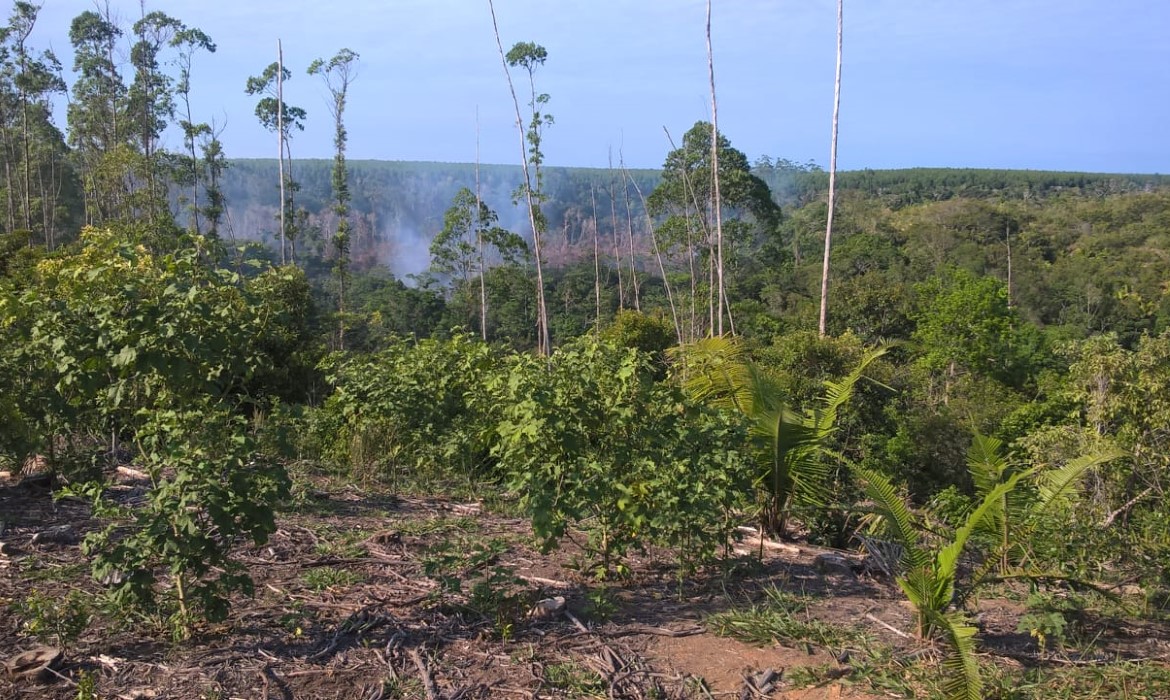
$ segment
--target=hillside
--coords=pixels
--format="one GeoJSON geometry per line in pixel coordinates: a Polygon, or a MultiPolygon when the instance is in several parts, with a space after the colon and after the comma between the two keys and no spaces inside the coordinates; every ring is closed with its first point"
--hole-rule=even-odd
{"type": "MultiPolygon", "coordinates": [[[[428,263],[427,249],[459,187],[475,188],[477,166],[467,163],[350,160],[349,165],[357,234],[355,258],[385,265],[399,277],[424,271],[428,263]]],[[[839,173],[842,191],[859,193],[893,209],[950,199],[1043,200],[1058,196],[1096,198],[1117,194],[1145,192],[1170,185],[1170,176],[1010,170],[917,168],[896,170],[862,170],[839,173]]],[[[544,173],[549,200],[544,209],[550,223],[550,263],[562,264],[590,256],[594,217],[603,236],[612,235],[615,217],[620,230],[630,217],[642,234],[644,215],[636,190],[628,188],[629,218],[620,169],[547,167],[544,173]]],[[[250,240],[273,240],[277,215],[276,160],[236,159],[231,161],[223,183],[233,235],[250,240]]],[[[823,197],[827,187],[827,173],[768,158],[757,161],[752,170],[770,186],[775,200],[788,212],[823,197]]],[[[524,207],[513,203],[513,194],[523,178],[519,165],[483,164],[478,171],[483,200],[500,215],[501,225],[527,235],[528,223],[524,207]]],[[[293,173],[301,187],[296,202],[308,211],[312,222],[328,231],[334,220],[329,212],[331,160],[296,160],[293,173]]],[[[661,181],[661,171],[642,169],[627,171],[645,196],[661,181]]]]}

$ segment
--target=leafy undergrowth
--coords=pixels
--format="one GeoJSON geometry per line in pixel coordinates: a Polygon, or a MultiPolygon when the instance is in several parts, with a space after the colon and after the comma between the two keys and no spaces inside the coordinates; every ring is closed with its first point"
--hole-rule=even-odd
{"type": "MultiPolygon", "coordinates": [[[[33,534],[66,523],[80,534],[98,527],[83,504],[0,484],[0,510],[6,554],[0,556],[0,661],[41,641],[65,649],[65,661],[47,684],[0,675],[0,697],[351,698],[637,697],[690,698],[737,696],[767,668],[780,674],[768,692],[804,698],[939,697],[938,651],[907,636],[914,624],[897,588],[881,577],[820,575],[813,565],[816,548],[766,548],[762,562],[750,542],[741,545],[737,557],[680,582],[670,551],[653,551],[631,558],[629,576],[598,582],[584,552],[571,546],[542,555],[528,524],[497,501],[490,509],[468,499],[396,496],[330,481],[318,474],[297,489],[298,499],[278,518],[278,530],[266,545],[238,550],[255,582],[255,597],[235,596],[226,622],[198,627],[184,640],[165,614],[141,618],[109,601],[102,584],[92,581],[76,543],[31,544],[33,534]],[[564,596],[568,613],[529,614],[539,600],[564,596]]],[[[1003,589],[978,604],[986,693],[993,698],[1170,697],[1170,627],[1131,616],[1132,608],[1050,591],[1003,589]],[[1043,628],[1045,647],[1030,627],[1043,628]]]]}

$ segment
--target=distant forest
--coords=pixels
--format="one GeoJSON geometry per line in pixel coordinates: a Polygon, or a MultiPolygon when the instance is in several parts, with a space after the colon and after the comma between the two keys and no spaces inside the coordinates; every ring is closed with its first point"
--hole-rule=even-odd
{"type": "MultiPolygon", "coordinates": [[[[350,160],[348,164],[358,234],[354,243],[354,258],[366,265],[381,264],[401,275],[421,273],[430,262],[426,248],[442,226],[443,215],[460,187],[475,187],[476,165],[469,163],[448,163],[350,160]]],[[[950,168],[914,168],[910,169],[846,171],[839,173],[839,186],[893,210],[919,204],[955,199],[1036,202],[1056,197],[1091,198],[1147,192],[1170,186],[1170,176],[1154,174],[1119,174],[950,168]]],[[[551,262],[559,264],[591,256],[593,226],[611,239],[615,228],[626,227],[625,199],[629,197],[637,236],[645,238],[645,214],[640,200],[619,169],[549,167],[545,169],[551,262]]],[[[275,183],[276,159],[232,159],[223,179],[231,233],[247,240],[275,240],[279,197],[275,183]]],[[[769,186],[774,200],[786,211],[796,210],[825,196],[829,176],[817,165],[761,156],[752,165],[752,171],[769,186]]],[[[483,200],[500,215],[502,225],[529,236],[524,206],[512,197],[523,178],[520,165],[483,164],[479,168],[483,200]]],[[[319,232],[330,230],[331,160],[321,159],[295,160],[294,173],[301,185],[300,203],[309,213],[319,232]]],[[[633,169],[625,172],[647,194],[661,182],[661,170],[633,169]]]]}

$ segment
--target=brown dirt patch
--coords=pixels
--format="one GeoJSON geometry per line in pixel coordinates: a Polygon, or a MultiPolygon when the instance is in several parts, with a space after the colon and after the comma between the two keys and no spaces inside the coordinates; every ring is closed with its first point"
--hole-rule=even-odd
{"type": "Polygon", "coordinates": [[[778,645],[762,648],[743,643],[736,640],[703,634],[679,638],[659,638],[650,642],[646,650],[646,657],[657,665],[705,680],[712,692],[735,692],[743,686],[745,676],[769,669],[782,671],[793,666],[832,664],[836,661],[833,656],[823,651],[816,651],[812,654],[778,645]]]}

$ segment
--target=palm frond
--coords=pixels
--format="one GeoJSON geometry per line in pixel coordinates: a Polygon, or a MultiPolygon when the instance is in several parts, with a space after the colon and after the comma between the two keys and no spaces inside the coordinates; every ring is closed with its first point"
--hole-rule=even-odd
{"type": "Polygon", "coordinates": [[[995,485],[1001,481],[1003,476],[1009,468],[1009,464],[1003,453],[1003,442],[997,438],[980,434],[976,431],[966,457],[967,468],[974,482],[977,492],[981,495],[988,493],[995,485]]]}
{"type": "Polygon", "coordinates": [[[955,533],[954,539],[939,551],[937,558],[936,573],[936,592],[940,603],[949,604],[953,593],[955,576],[959,560],[970,536],[993,512],[1002,507],[1004,497],[1014,489],[1020,480],[1027,472],[1021,472],[1011,476],[1007,481],[999,484],[986,494],[980,503],[968,516],[965,522],[955,533]]]}
{"type": "Polygon", "coordinates": [[[929,567],[931,563],[929,557],[920,546],[918,534],[914,524],[914,518],[906,502],[897,491],[888,477],[874,470],[854,465],[853,470],[861,481],[867,497],[875,503],[877,512],[883,519],[891,535],[904,549],[904,568],[910,571],[929,567]]]}
{"type": "Polygon", "coordinates": [[[813,420],[821,429],[830,430],[835,425],[838,413],[841,407],[851,399],[856,384],[864,377],[864,373],[872,363],[889,352],[890,344],[884,344],[876,347],[866,352],[858,364],[849,375],[839,381],[825,380],[825,392],[822,398],[822,406],[812,413],[813,420]]]}
{"type": "Polygon", "coordinates": [[[947,613],[938,613],[932,621],[935,628],[941,631],[949,651],[942,662],[945,673],[943,684],[944,696],[949,700],[983,700],[982,683],[978,660],[975,655],[975,636],[977,629],[969,623],[964,614],[958,611],[954,611],[947,613]]]}
{"type": "Polygon", "coordinates": [[[821,505],[831,467],[821,456],[824,447],[815,430],[809,428],[795,412],[784,406],[757,415],[753,424],[751,436],[760,470],[758,483],[766,490],[765,520],[768,527],[782,529],[788,504],[795,499],[810,505],[821,505]]]}
{"type": "Polygon", "coordinates": [[[1125,451],[1112,447],[1097,453],[1082,456],[1069,461],[1062,467],[1042,472],[1038,481],[1039,498],[1033,510],[1033,514],[1038,514],[1049,506],[1068,497],[1076,487],[1076,482],[1089,471],[1108,462],[1127,456],[1125,451]]]}
{"type": "Polygon", "coordinates": [[[741,342],[731,337],[709,337],[669,350],[668,354],[677,371],[683,378],[683,389],[694,399],[714,408],[735,409],[747,414],[753,406],[759,380],[750,369],[747,350],[741,342]]]}

